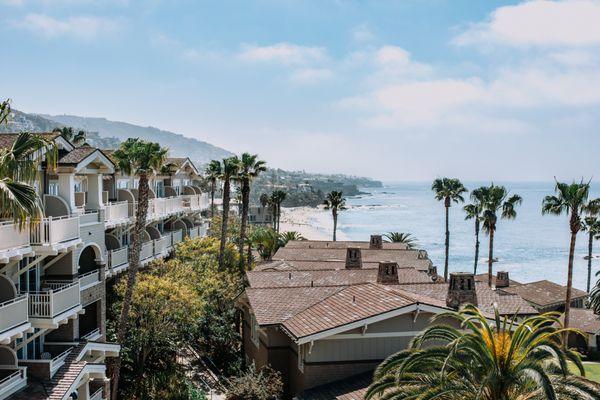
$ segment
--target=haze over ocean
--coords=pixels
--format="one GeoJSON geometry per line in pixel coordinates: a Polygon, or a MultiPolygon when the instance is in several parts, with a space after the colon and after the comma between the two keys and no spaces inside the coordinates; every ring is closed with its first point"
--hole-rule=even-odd
{"type": "MultiPolygon", "coordinates": [[[[541,215],[541,206],[543,197],[554,192],[554,183],[494,182],[506,186],[510,191],[523,196],[523,203],[517,210],[517,220],[499,220],[494,243],[494,256],[500,260],[494,264],[494,271],[503,270],[509,271],[511,278],[524,282],[546,279],[566,285],[569,238],[568,217],[564,216],[541,215]]],[[[349,210],[340,213],[339,229],[348,239],[367,240],[370,234],[395,231],[412,233],[418,240],[418,247],[427,250],[439,272],[443,273],[444,257],[444,208],[442,203],[435,200],[429,183],[385,183],[383,188],[361,189],[371,194],[348,199],[349,210]]],[[[474,252],[474,221],[464,221],[465,214],[460,203],[450,209],[450,271],[472,271],[474,252]]],[[[583,258],[587,253],[587,233],[579,233],[575,258],[574,286],[584,290],[586,285],[587,261],[583,258]]],[[[482,232],[478,273],[487,271],[488,236],[482,232]]],[[[593,183],[590,198],[600,197],[600,186],[593,183]]],[[[472,189],[490,182],[465,182],[467,188],[472,189]]],[[[600,270],[600,258],[594,258],[592,274],[600,270]]],[[[600,256],[600,241],[595,241],[594,255],[600,256]]],[[[323,223],[320,217],[315,223],[323,223]]],[[[597,281],[592,275],[592,284],[597,281]]]]}

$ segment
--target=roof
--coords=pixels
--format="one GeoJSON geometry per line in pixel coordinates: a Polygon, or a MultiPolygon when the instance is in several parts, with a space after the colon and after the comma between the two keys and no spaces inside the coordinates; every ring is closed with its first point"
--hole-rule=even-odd
{"type": "Polygon", "coordinates": [[[185,164],[189,163],[192,168],[195,171],[193,172],[197,174],[199,173],[196,167],[189,157],[167,157],[164,164],[166,165],[171,164],[175,166],[178,170],[182,168],[185,164]]]}
{"type": "MultiPolygon", "coordinates": [[[[11,148],[19,133],[0,133],[0,149],[5,148],[11,148]]],[[[53,140],[60,136],[60,133],[54,132],[47,132],[43,133],[35,133],[49,140],[53,140]]]]}
{"type": "Polygon", "coordinates": [[[600,316],[596,314],[590,309],[576,308],[571,308],[570,313],[570,317],[569,324],[571,328],[579,329],[583,332],[590,334],[596,334],[600,333],[600,316]]]}
{"type": "MultiPolygon", "coordinates": [[[[358,247],[362,249],[370,249],[370,242],[366,241],[335,241],[301,240],[296,241],[290,241],[286,244],[285,248],[325,248],[332,249],[339,248],[358,247]]],[[[397,243],[383,242],[383,249],[396,249],[405,250],[409,247],[403,243],[397,243]]]]}
{"type": "Polygon", "coordinates": [[[369,372],[354,376],[310,389],[298,395],[295,399],[298,400],[363,400],[368,387],[372,381],[373,372],[369,372]]]}
{"type": "MultiPolygon", "coordinates": [[[[487,284],[488,282],[488,273],[483,273],[475,275],[475,278],[476,282],[483,282],[487,284]]],[[[512,286],[521,285],[521,283],[517,281],[515,281],[509,278],[509,285],[512,286]]],[[[496,275],[492,276],[492,281],[493,285],[496,285],[496,275]]]]}
{"type": "MultiPolygon", "coordinates": [[[[540,307],[545,307],[563,304],[566,297],[566,287],[547,280],[542,280],[540,281],[511,286],[499,289],[499,290],[513,294],[517,294],[529,302],[540,307]]],[[[587,297],[587,292],[572,288],[572,299],[574,300],[587,297]]]]}
{"type": "Polygon", "coordinates": [[[58,161],[58,164],[69,165],[75,165],[81,162],[87,157],[99,149],[87,146],[83,146],[81,147],[75,148],[62,156],[60,158],[58,161]]]}
{"type": "MultiPolygon", "coordinates": [[[[295,270],[299,271],[322,270],[343,270],[346,268],[345,261],[296,261],[298,260],[284,261],[271,261],[259,263],[254,269],[254,271],[286,271],[295,270]]],[[[362,269],[377,269],[380,262],[367,262],[363,261],[362,265],[362,269]]]]}

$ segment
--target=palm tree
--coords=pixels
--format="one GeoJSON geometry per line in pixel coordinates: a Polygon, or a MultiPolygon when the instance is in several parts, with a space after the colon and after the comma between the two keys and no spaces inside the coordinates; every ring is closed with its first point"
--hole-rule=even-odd
{"type": "Polygon", "coordinates": [[[227,236],[228,223],[230,207],[231,191],[231,181],[237,179],[240,165],[240,160],[236,155],[222,160],[222,171],[219,177],[223,182],[222,207],[222,225],[220,242],[219,261],[219,269],[224,271],[224,255],[227,236]]]}
{"type": "Polygon", "coordinates": [[[38,169],[41,159],[35,155],[40,152],[45,154],[47,163],[51,169],[55,166],[57,151],[56,145],[41,136],[27,132],[23,132],[18,135],[10,148],[0,149],[0,187],[0,219],[10,219],[23,228],[28,218],[38,219],[42,217],[43,213],[40,199],[33,185],[38,177],[38,169]]]}
{"type": "Polygon", "coordinates": [[[216,189],[217,180],[219,179],[222,174],[222,166],[220,160],[211,160],[207,167],[205,171],[206,177],[210,180],[211,188],[211,217],[215,215],[215,206],[214,201],[216,189]]]}
{"type": "Polygon", "coordinates": [[[450,178],[437,178],[432,184],[431,188],[435,195],[435,199],[439,201],[444,201],[445,211],[445,254],[444,277],[445,281],[448,281],[449,246],[450,241],[449,220],[449,209],[451,206],[452,202],[457,203],[464,202],[463,194],[467,192],[467,190],[462,183],[458,179],[450,178]]]}
{"type": "Polygon", "coordinates": [[[0,103],[0,125],[6,122],[7,122],[11,112],[11,108],[10,103],[11,101],[12,100],[8,99],[0,103]]]}
{"type": "MultiPolygon", "coordinates": [[[[117,342],[123,344],[127,333],[132,296],[140,263],[140,255],[142,235],[145,228],[148,208],[149,178],[160,170],[164,163],[168,150],[163,148],[157,143],[150,142],[137,138],[128,138],[113,154],[119,168],[123,174],[131,176],[138,176],[139,180],[138,187],[138,203],[136,213],[136,218],[133,230],[129,258],[129,269],[126,289],[122,304],[117,334],[117,342]]],[[[113,368],[113,380],[112,399],[117,400],[121,361],[121,357],[116,357],[113,368]]]]}
{"type": "Polygon", "coordinates": [[[283,241],[280,235],[272,228],[259,227],[254,229],[250,237],[250,241],[259,253],[262,260],[269,261],[279,248],[284,245],[283,241]]]}
{"type": "Polygon", "coordinates": [[[568,274],[566,295],[564,317],[564,325],[568,328],[569,322],[572,293],[572,286],[573,264],[577,233],[581,230],[581,216],[584,211],[589,192],[589,184],[582,181],[579,183],[574,182],[570,184],[559,182],[557,180],[555,188],[556,195],[549,195],[544,198],[542,205],[542,214],[562,215],[563,213],[569,215],[569,224],[571,236],[570,243],[568,265],[568,274]]]}
{"type": "Polygon", "coordinates": [[[262,193],[259,198],[259,201],[261,205],[263,214],[264,216],[265,209],[269,204],[269,195],[265,193],[262,193]]]}
{"type": "Polygon", "coordinates": [[[86,135],[85,131],[81,130],[75,133],[73,127],[66,127],[59,128],[54,128],[52,132],[60,133],[61,137],[67,140],[77,147],[81,146],[85,143],[86,135]]]}
{"type": "Polygon", "coordinates": [[[274,213],[274,220],[275,218],[274,224],[275,230],[279,233],[280,226],[281,210],[281,205],[286,197],[286,192],[280,190],[276,190],[271,193],[270,201],[273,207],[274,213]]]}
{"type": "Polygon", "coordinates": [[[417,239],[409,233],[395,232],[389,232],[383,236],[390,242],[395,243],[402,243],[406,244],[408,249],[413,249],[417,243],[417,239]]]}
{"type": "Polygon", "coordinates": [[[471,194],[471,198],[472,202],[464,206],[463,209],[466,213],[465,220],[474,219],[475,225],[475,245],[474,268],[474,274],[477,274],[478,261],[479,257],[479,251],[480,243],[479,239],[480,229],[480,224],[482,215],[483,207],[483,192],[479,189],[475,189],[471,194]]]}
{"type": "Polygon", "coordinates": [[[494,245],[494,238],[497,227],[498,219],[498,214],[500,211],[500,218],[505,219],[515,219],[517,215],[516,211],[516,207],[522,203],[522,198],[518,195],[509,196],[509,191],[503,186],[497,186],[492,183],[489,187],[482,187],[476,189],[478,196],[481,196],[482,204],[482,212],[483,230],[489,235],[488,274],[488,285],[492,287],[494,255],[493,257],[494,245]]]}
{"type": "Polygon", "coordinates": [[[343,196],[343,192],[334,190],[329,193],[324,201],[325,209],[327,210],[331,210],[333,219],[333,241],[336,241],[337,222],[338,216],[338,212],[341,211],[346,210],[346,200],[343,196]]]}
{"type": "Polygon", "coordinates": [[[282,241],[284,247],[290,241],[302,241],[307,239],[302,236],[302,234],[296,231],[288,231],[280,234],[281,241],[282,241]]]}
{"type": "Polygon", "coordinates": [[[541,400],[568,399],[591,400],[600,398],[600,386],[570,372],[568,360],[584,375],[584,369],[579,355],[565,346],[561,339],[561,333],[569,330],[562,327],[558,312],[534,316],[521,321],[500,317],[497,310],[492,324],[475,306],[467,305],[462,311],[438,314],[434,319],[434,324],[412,340],[408,349],[389,356],[376,370],[373,382],[366,392],[365,399],[424,400],[541,400]],[[455,328],[447,323],[451,321],[457,323],[460,329],[455,328]]]}
{"type": "Polygon", "coordinates": [[[600,198],[598,198],[588,202],[585,208],[586,217],[584,219],[583,230],[588,232],[588,254],[587,258],[588,264],[587,287],[588,294],[590,292],[591,286],[592,259],[593,251],[593,243],[594,237],[600,236],[600,219],[597,218],[600,214],[600,198]]]}

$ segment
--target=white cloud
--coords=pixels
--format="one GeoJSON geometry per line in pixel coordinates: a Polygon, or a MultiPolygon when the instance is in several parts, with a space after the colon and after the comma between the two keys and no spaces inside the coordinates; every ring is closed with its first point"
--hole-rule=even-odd
{"type": "Polygon", "coordinates": [[[13,22],[13,26],[29,31],[47,38],[52,38],[62,36],[70,36],[79,39],[92,39],[102,34],[111,33],[119,29],[119,23],[115,20],[93,16],[74,16],[63,19],[58,19],[42,14],[28,14],[21,19],[13,22]]]}
{"type": "Polygon", "coordinates": [[[461,34],[454,38],[454,43],[459,45],[500,43],[515,46],[579,46],[600,45],[600,0],[565,0],[561,1],[539,0],[534,0],[511,6],[500,7],[492,13],[488,21],[475,24],[461,34]]]}
{"type": "Polygon", "coordinates": [[[242,46],[242,49],[238,55],[239,59],[250,62],[270,62],[288,65],[302,65],[325,62],[328,59],[327,52],[323,47],[302,46],[289,43],[284,42],[266,46],[251,45],[247,44],[242,46]]]}
{"type": "Polygon", "coordinates": [[[302,84],[313,84],[321,82],[329,79],[333,76],[333,72],[329,69],[325,68],[305,68],[294,71],[290,77],[291,82],[302,84]]]}
{"type": "Polygon", "coordinates": [[[371,30],[367,24],[362,24],[355,27],[352,31],[352,36],[355,42],[362,44],[374,41],[376,38],[376,36],[371,30]]]}

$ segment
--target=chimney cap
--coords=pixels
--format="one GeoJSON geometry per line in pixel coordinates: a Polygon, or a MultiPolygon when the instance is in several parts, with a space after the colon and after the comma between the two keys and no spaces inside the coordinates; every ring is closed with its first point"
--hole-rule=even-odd
{"type": "Polygon", "coordinates": [[[398,271],[399,267],[397,262],[379,262],[378,270],[377,283],[382,284],[399,284],[399,276],[398,271]]]}
{"type": "Polygon", "coordinates": [[[357,247],[348,247],[346,250],[346,258],[345,267],[349,269],[358,269],[362,268],[362,253],[361,248],[357,247]]]}
{"type": "Polygon", "coordinates": [[[369,248],[372,249],[382,249],[383,247],[383,240],[382,235],[378,234],[374,234],[370,236],[369,248]]]}
{"type": "Polygon", "coordinates": [[[473,272],[451,272],[448,287],[448,291],[446,300],[447,306],[456,309],[465,304],[471,304],[477,306],[477,298],[475,276],[473,272]]]}

